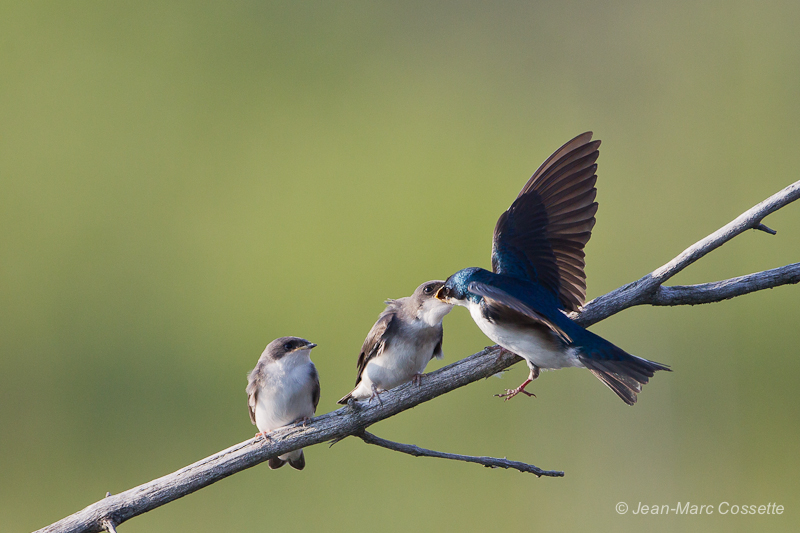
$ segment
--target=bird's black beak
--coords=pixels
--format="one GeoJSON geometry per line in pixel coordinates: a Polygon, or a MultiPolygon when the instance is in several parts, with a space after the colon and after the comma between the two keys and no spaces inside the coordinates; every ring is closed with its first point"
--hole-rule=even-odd
{"type": "Polygon", "coordinates": [[[305,346],[305,349],[309,349],[309,350],[314,348],[318,346],[317,345],[316,343],[310,343],[305,346]]]}

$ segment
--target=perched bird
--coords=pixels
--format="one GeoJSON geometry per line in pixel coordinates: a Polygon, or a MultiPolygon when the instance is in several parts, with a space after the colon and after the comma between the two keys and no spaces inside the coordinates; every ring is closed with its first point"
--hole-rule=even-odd
{"type": "MultiPolygon", "coordinates": [[[[254,369],[250,372],[246,389],[251,422],[258,427],[259,431],[256,435],[268,438],[267,434],[276,429],[298,421],[306,421],[314,415],[320,396],[319,376],[313,363],[310,359],[310,351],[317,345],[299,337],[281,337],[269,343],[260,357],[254,369]]],[[[271,458],[268,463],[271,469],[281,468],[287,461],[294,469],[301,470],[306,466],[303,450],[299,449],[280,456],[271,458]]]]}
{"type": "Polygon", "coordinates": [[[379,393],[413,380],[419,383],[424,369],[433,357],[442,358],[443,318],[452,309],[452,305],[436,299],[434,295],[443,285],[443,281],[435,280],[421,284],[410,297],[386,301],[387,306],[371,329],[362,346],[357,365],[358,371],[355,388],[340,400],[338,404],[346,404],[350,398],[359,399],[379,397],[379,393]]]}
{"type": "Polygon", "coordinates": [[[516,389],[508,389],[500,396],[508,400],[521,392],[531,396],[524,388],[539,375],[540,369],[557,369],[567,367],[587,368],[629,405],[634,405],[641,388],[657,370],[670,370],[667,366],[632,355],[573,322],[565,313],[578,310],[585,300],[586,293],[584,247],[591,235],[597,209],[595,186],[599,141],[591,141],[592,133],[587,132],[569,141],[548,158],[528,181],[508,210],[501,215],[494,230],[492,253],[492,272],[479,268],[463,269],[450,276],[435,296],[442,301],[467,307],[479,328],[494,342],[525,359],[530,369],[529,378],[516,389]]]}

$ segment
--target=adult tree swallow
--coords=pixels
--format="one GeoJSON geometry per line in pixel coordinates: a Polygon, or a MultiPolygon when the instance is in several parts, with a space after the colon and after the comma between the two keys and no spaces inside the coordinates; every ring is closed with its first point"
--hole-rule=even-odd
{"type": "MultiPolygon", "coordinates": [[[[319,376],[313,363],[310,359],[310,351],[317,345],[304,339],[296,337],[281,337],[271,342],[262,353],[255,368],[250,372],[246,389],[251,422],[258,427],[259,431],[256,435],[268,438],[267,433],[279,428],[298,421],[306,421],[314,415],[320,396],[319,376]]],[[[287,461],[295,469],[302,470],[305,466],[303,450],[299,449],[280,456],[271,458],[268,463],[271,469],[281,468],[287,461]]]]}
{"type": "Polygon", "coordinates": [[[442,358],[443,318],[452,308],[452,304],[443,302],[433,297],[445,282],[437,280],[424,283],[415,290],[412,296],[386,301],[387,306],[371,329],[364,342],[357,363],[358,371],[355,388],[340,400],[338,404],[346,404],[350,398],[359,399],[379,397],[379,393],[413,380],[418,383],[426,366],[433,357],[442,358]]]}
{"type": "Polygon", "coordinates": [[[501,215],[494,230],[492,253],[492,272],[479,268],[468,268],[451,275],[435,296],[442,301],[467,307],[479,328],[494,342],[525,359],[530,369],[529,378],[518,387],[498,396],[508,400],[521,392],[530,396],[524,387],[538,377],[540,369],[557,369],[567,367],[587,368],[629,405],[634,405],[641,388],[657,370],[670,370],[667,366],[632,355],[573,322],[565,313],[578,310],[585,300],[586,293],[584,247],[591,235],[597,209],[595,186],[599,141],[591,141],[592,132],[587,132],[569,141],[548,158],[528,181],[508,210],[501,215]]]}

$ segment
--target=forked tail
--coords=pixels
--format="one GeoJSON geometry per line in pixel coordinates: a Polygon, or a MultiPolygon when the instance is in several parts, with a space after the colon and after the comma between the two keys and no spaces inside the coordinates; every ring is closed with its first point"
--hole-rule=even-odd
{"type": "Polygon", "coordinates": [[[599,379],[629,405],[635,404],[637,400],[637,394],[641,392],[642,385],[646,384],[657,370],[672,371],[668,366],[632,355],[602,338],[593,334],[594,338],[591,347],[582,345],[578,356],[580,361],[599,379]]]}

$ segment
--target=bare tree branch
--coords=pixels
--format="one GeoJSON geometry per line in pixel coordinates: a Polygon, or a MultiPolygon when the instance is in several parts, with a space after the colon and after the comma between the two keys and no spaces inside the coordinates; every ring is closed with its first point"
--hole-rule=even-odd
{"type": "MultiPolygon", "coordinates": [[[[373,444],[390,442],[367,434],[366,429],[375,423],[475,381],[492,376],[523,359],[492,346],[427,375],[419,386],[409,383],[381,394],[383,403],[354,402],[335,411],[314,418],[305,425],[297,424],[276,430],[269,435],[269,439],[250,439],[167,475],[116,495],[111,495],[39,531],[44,532],[98,532],[111,529],[129,519],[207,486],[236,473],[293,450],[355,435],[373,444]]],[[[756,229],[770,233],[775,232],[761,223],[766,216],[800,197],[800,180],[747,211],[727,225],[691,246],[670,262],[639,280],[615,290],[586,304],[580,312],[570,316],[581,325],[588,326],[637,304],[675,305],[713,302],[779,285],[798,282],[798,264],[718,282],[686,287],[662,287],[663,283],[686,267],[747,229],[756,229]]],[[[391,442],[387,448],[407,453],[463,460],[462,457],[391,442]]],[[[502,461],[498,459],[472,457],[470,462],[493,461],[502,461]]],[[[511,464],[539,469],[523,463],[507,462],[511,464]]]]}
{"type": "MultiPolygon", "coordinates": [[[[688,248],[672,260],[649,274],[636,281],[614,290],[587,303],[579,313],[573,313],[569,316],[581,325],[586,327],[630,307],[654,302],[653,296],[665,282],[691,264],[748,229],[758,229],[771,234],[777,233],[761,223],[766,216],[800,198],[800,180],[792,184],[745,212],[731,222],[688,248]]],[[[783,283],[777,283],[773,285],[766,285],[754,290],[773,287],[783,283]]]]}
{"type": "Polygon", "coordinates": [[[440,452],[426,449],[413,445],[399,443],[380,438],[368,432],[363,432],[355,435],[367,443],[379,446],[390,450],[408,454],[417,457],[430,457],[477,463],[489,468],[515,469],[521,472],[536,474],[537,478],[543,476],[554,477],[564,477],[564,471],[549,471],[521,462],[482,456],[469,456],[440,452]]]}
{"type": "Polygon", "coordinates": [[[661,286],[651,296],[646,303],[656,306],[694,305],[699,304],[717,302],[753,292],[786,284],[795,284],[800,282],[800,263],[794,263],[786,266],[721,281],[688,286],[661,286]]]}
{"type": "Polygon", "coordinates": [[[100,532],[105,529],[104,520],[118,525],[133,517],[175,500],[236,473],[293,450],[361,433],[372,424],[475,381],[492,376],[522,359],[493,347],[487,349],[426,375],[419,386],[409,383],[380,394],[384,403],[354,402],[337,410],[314,418],[304,426],[300,423],[281,428],[269,434],[269,439],[253,438],[233,446],[165,476],[120,493],[109,496],[39,531],[44,532],[100,532]]]}

